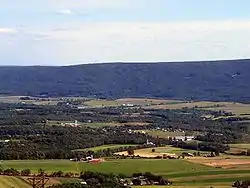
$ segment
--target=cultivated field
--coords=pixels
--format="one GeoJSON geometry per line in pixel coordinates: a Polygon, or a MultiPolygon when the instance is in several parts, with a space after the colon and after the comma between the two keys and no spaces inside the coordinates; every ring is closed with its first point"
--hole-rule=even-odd
{"type": "Polygon", "coordinates": [[[113,144],[111,145],[104,145],[96,147],[81,149],[73,150],[76,151],[93,151],[95,152],[101,150],[110,149],[114,149],[122,147],[126,147],[135,146],[137,145],[127,144],[122,144],[124,145],[120,144],[113,144]]]}
{"type": "MultiPolygon", "coordinates": [[[[19,170],[26,168],[30,168],[33,173],[37,173],[38,169],[41,168],[45,170],[48,173],[60,170],[64,172],[72,172],[77,173],[88,170],[92,171],[96,171],[106,173],[113,173],[117,174],[121,173],[130,176],[136,172],[145,172],[149,171],[152,173],[164,176],[171,180],[176,188],[180,186],[184,188],[185,187],[205,187],[205,185],[220,185],[217,187],[225,186],[225,185],[229,186],[236,180],[242,180],[250,178],[250,169],[230,169],[216,168],[213,166],[207,166],[203,164],[199,164],[192,161],[182,160],[174,159],[176,160],[140,159],[121,159],[119,160],[112,160],[108,161],[98,164],[94,164],[79,162],[74,162],[67,160],[49,160],[27,161],[3,161],[2,166],[6,168],[15,168],[19,170]]],[[[12,180],[8,179],[3,181],[11,182],[12,180]]],[[[0,180],[1,178],[4,176],[0,176],[0,180]]],[[[18,181],[15,178],[14,181],[18,181]]],[[[24,185],[22,188],[26,188],[24,185]]]]}
{"type": "Polygon", "coordinates": [[[140,133],[144,132],[150,135],[150,136],[162,138],[174,137],[179,136],[185,136],[185,133],[183,132],[172,132],[168,131],[164,132],[166,131],[156,130],[139,130],[136,132],[140,132],[140,133]]]}
{"type": "Polygon", "coordinates": [[[210,158],[198,157],[193,158],[189,158],[188,161],[195,163],[204,164],[202,165],[210,166],[218,168],[229,169],[235,169],[239,170],[244,169],[249,169],[250,171],[250,157],[246,156],[233,156],[223,155],[219,157],[210,158]]]}
{"type": "Polygon", "coordinates": [[[217,111],[221,110],[222,111],[231,112],[237,116],[250,117],[250,104],[246,104],[229,102],[210,102],[206,101],[192,102],[184,102],[177,101],[177,103],[173,103],[157,105],[151,105],[144,108],[159,109],[173,109],[192,108],[200,108],[204,110],[208,110],[217,111]]]}
{"type": "Polygon", "coordinates": [[[250,144],[230,144],[231,149],[232,148],[245,149],[245,150],[250,149],[250,144]]]}
{"type": "Polygon", "coordinates": [[[33,187],[31,186],[24,181],[23,179],[15,177],[7,176],[0,176],[0,188],[29,188],[33,187]]]}
{"type": "Polygon", "coordinates": [[[230,154],[231,153],[235,153],[235,154],[243,152],[247,152],[250,148],[250,144],[230,144],[229,147],[230,145],[230,150],[226,152],[230,154]]]}
{"type": "Polygon", "coordinates": [[[44,169],[47,172],[52,172],[60,170],[64,172],[72,172],[76,173],[82,171],[90,170],[91,171],[97,171],[105,173],[113,173],[117,174],[122,173],[126,175],[131,176],[135,172],[144,172],[149,171],[158,174],[165,175],[173,173],[188,172],[196,172],[210,170],[214,169],[211,167],[198,164],[191,163],[187,161],[181,160],[160,160],[138,159],[123,159],[125,160],[119,159],[121,160],[112,160],[108,161],[98,164],[93,164],[81,162],[74,162],[67,160],[41,160],[11,161],[2,161],[2,167],[7,168],[15,168],[21,170],[26,168],[30,168],[33,173],[37,173],[40,168],[44,169]]]}
{"type": "Polygon", "coordinates": [[[122,104],[114,100],[104,100],[98,99],[94,99],[92,100],[91,100],[84,102],[84,106],[85,105],[89,107],[97,107],[95,108],[100,107],[108,107],[115,106],[119,106],[122,104]]]}
{"type": "MultiPolygon", "coordinates": [[[[136,156],[138,155],[142,157],[152,157],[163,156],[165,154],[170,155],[175,154],[177,156],[181,155],[183,152],[190,153],[198,152],[195,150],[188,150],[174,147],[170,146],[167,146],[163,147],[156,147],[143,149],[139,149],[134,151],[134,155],[136,156]],[[152,152],[152,149],[155,149],[155,152],[152,152]]],[[[116,154],[123,155],[127,155],[127,151],[123,151],[125,152],[119,152],[116,154]]],[[[210,152],[206,152],[200,151],[200,153],[208,153],[210,152]]]]}
{"type": "Polygon", "coordinates": [[[170,104],[174,104],[183,103],[183,101],[175,100],[170,100],[158,99],[142,98],[125,98],[121,99],[115,100],[121,104],[132,104],[142,106],[159,105],[170,104]]]}

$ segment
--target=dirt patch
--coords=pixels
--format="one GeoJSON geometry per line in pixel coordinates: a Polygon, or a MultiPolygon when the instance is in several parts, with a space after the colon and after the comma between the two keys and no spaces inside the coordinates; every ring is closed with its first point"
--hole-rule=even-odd
{"type": "Polygon", "coordinates": [[[190,162],[197,163],[209,166],[216,167],[228,168],[232,168],[237,165],[250,165],[250,159],[231,159],[219,158],[215,159],[201,158],[192,158],[194,159],[189,159],[190,162]]]}
{"type": "MultiPolygon", "coordinates": [[[[175,154],[167,153],[158,153],[148,152],[138,151],[134,151],[134,155],[137,156],[148,158],[161,157],[163,157],[163,155],[175,157],[173,156],[177,156],[175,154]]],[[[127,151],[122,152],[114,153],[117,155],[121,155],[128,156],[128,155],[127,151]]]]}
{"type": "MultiPolygon", "coordinates": [[[[49,179],[46,185],[46,187],[51,186],[57,184],[61,184],[61,182],[54,178],[50,177],[49,178],[49,179]]],[[[22,177],[23,180],[29,184],[30,184],[30,181],[29,183],[28,178],[32,178],[30,177],[22,177]]]]}
{"type": "Polygon", "coordinates": [[[187,181],[192,180],[190,181],[201,180],[214,179],[229,178],[233,176],[234,178],[247,177],[245,176],[249,177],[250,175],[248,174],[216,174],[212,175],[206,175],[198,176],[200,175],[188,177],[173,178],[170,180],[175,181],[187,181]]]}

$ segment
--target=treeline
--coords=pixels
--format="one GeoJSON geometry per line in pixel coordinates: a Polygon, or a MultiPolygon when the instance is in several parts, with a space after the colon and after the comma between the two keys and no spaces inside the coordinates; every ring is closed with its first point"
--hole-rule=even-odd
{"type": "MultiPolygon", "coordinates": [[[[109,144],[132,144],[141,145],[145,144],[147,139],[149,139],[157,145],[167,144],[170,142],[165,139],[159,139],[135,132],[131,133],[130,132],[121,130],[117,127],[110,128],[106,129],[102,128],[96,129],[85,127],[63,127],[57,126],[53,127],[29,126],[21,126],[18,130],[16,126],[7,126],[0,130],[0,134],[5,139],[11,139],[6,141],[3,140],[0,144],[0,159],[2,160],[47,159],[63,159],[76,158],[80,155],[85,156],[89,155],[89,152],[74,152],[73,150],[88,148],[109,144]]],[[[123,148],[112,150],[103,150],[93,154],[97,157],[110,156],[112,153],[124,150],[123,148]]]]}
{"type": "Polygon", "coordinates": [[[174,142],[173,145],[174,147],[178,147],[180,148],[192,150],[205,151],[209,151],[214,152],[218,154],[220,153],[224,153],[226,151],[230,149],[228,145],[220,144],[222,143],[208,142],[201,142],[197,143],[195,142],[191,142],[177,141],[179,142],[174,142]]]}
{"type": "Polygon", "coordinates": [[[234,182],[232,186],[232,187],[239,188],[248,188],[250,185],[250,180],[247,180],[241,181],[238,180],[234,182]]]}
{"type": "Polygon", "coordinates": [[[70,184],[54,185],[49,188],[91,188],[89,187],[98,188],[127,188],[131,186],[131,185],[135,186],[144,185],[172,185],[172,182],[168,180],[168,179],[158,175],[155,175],[149,172],[141,173],[134,173],[131,180],[130,180],[125,176],[121,174],[120,175],[108,174],[101,173],[97,172],[85,171],[80,174],[80,179],[84,180],[83,181],[80,185],[80,183],[76,184],[70,184]]]}

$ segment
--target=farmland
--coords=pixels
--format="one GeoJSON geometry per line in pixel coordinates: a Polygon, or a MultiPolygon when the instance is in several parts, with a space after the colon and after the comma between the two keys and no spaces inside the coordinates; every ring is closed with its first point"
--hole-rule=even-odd
{"type": "MultiPolygon", "coordinates": [[[[2,169],[14,168],[20,171],[27,168],[33,173],[37,173],[40,168],[50,175],[58,171],[74,173],[73,178],[83,171],[89,171],[106,173],[123,174],[128,177],[137,172],[149,172],[169,178],[173,183],[173,187],[197,187],[205,185],[230,186],[234,180],[242,180],[250,178],[250,161],[248,156],[235,156],[225,155],[225,152],[233,150],[244,151],[250,150],[249,141],[248,123],[237,119],[232,121],[227,117],[248,117],[248,104],[221,102],[195,102],[153,99],[136,99],[131,98],[111,100],[101,99],[71,98],[73,99],[58,99],[59,105],[37,103],[28,100],[20,101],[16,103],[6,103],[0,104],[0,138],[1,144],[0,153],[1,160],[0,165],[2,169]],[[100,158],[101,163],[74,162],[66,159],[84,160],[89,155],[93,155],[95,159],[100,158]],[[187,135],[197,136],[196,141],[183,141],[177,137],[187,135]],[[129,151],[120,147],[138,146],[134,151],[134,156],[127,156],[129,151]],[[181,159],[172,159],[182,155],[187,155],[181,159]],[[234,114],[218,112],[225,110],[234,114]],[[162,157],[165,153],[165,159],[153,159],[162,157]],[[115,151],[122,155],[114,156],[115,151]],[[76,126],[72,125],[75,120],[77,120],[76,126]],[[191,157],[196,155],[204,157],[191,157]],[[215,151],[219,156],[215,157],[215,151]],[[156,144],[152,147],[151,142],[156,144]]],[[[0,176],[1,184],[9,182],[10,186],[15,187],[14,182],[21,180],[17,178],[11,179],[5,176],[0,176]]],[[[54,183],[59,183],[64,180],[52,178],[54,183]]],[[[19,98],[8,98],[13,102],[19,98]]]]}
{"type": "MultiPolygon", "coordinates": [[[[180,155],[184,152],[189,153],[198,152],[195,150],[190,150],[178,148],[170,146],[167,146],[163,147],[158,147],[142,149],[135,150],[134,153],[136,156],[138,155],[142,157],[149,157],[162,156],[164,154],[173,154],[180,155]],[[152,152],[152,150],[153,149],[156,151],[152,152]]],[[[126,156],[126,152],[121,152],[118,154],[125,154],[126,156]]],[[[208,153],[210,152],[206,152],[200,151],[200,153],[208,153]]]]}
{"type": "MultiPolygon", "coordinates": [[[[144,172],[149,171],[155,174],[162,175],[173,181],[174,185],[173,187],[182,186],[191,186],[218,185],[222,186],[225,185],[229,186],[237,179],[241,180],[242,179],[250,178],[250,169],[228,169],[216,168],[212,166],[208,166],[201,164],[199,164],[184,160],[163,160],[135,159],[136,160],[129,159],[125,159],[123,160],[111,160],[98,164],[81,163],[73,162],[66,160],[47,160],[31,161],[33,160],[25,161],[6,161],[2,162],[2,166],[6,168],[15,168],[20,170],[26,168],[30,168],[33,173],[37,173],[38,169],[40,168],[44,169],[47,173],[58,171],[79,173],[81,171],[96,171],[106,173],[112,173],[119,174],[121,173],[127,176],[131,176],[135,172],[144,172]]],[[[10,184],[13,180],[11,179],[5,180],[5,177],[0,177],[1,181],[3,182],[8,180],[10,184]]]]}
{"type": "Polygon", "coordinates": [[[154,130],[138,130],[138,132],[144,132],[154,137],[165,138],[172,137],[181,136],[185,136],[185,133],[183,132],[172,132],[168,131],[154,130]]]}
{"type": "Polygon", "coordinates": [[[3,188],[30,188],[32,187],[23,180],[23,179],[15,177],[7,176],[0,176],[0,187],[3,188]]]}
{"type": "Polygon", "coordinates": [[[137,145],[127,144],[120,145],[118,144],[115,144],[111,145],[104,145],[95,147],[82,149],[74,150],[75,151],[93,151],[95,152],[101,150],[110,149],[114,149],[122,147],[126,147],[135,146],[137,145]]]}
{"type": "Polygon", "coordinates": [[[230,147],[235,148],[242,149],[246,149],[244,150],[250,149],[250,144],[230,144],[230,147]]]}
{"type": "Polygon", "coordinates": [[[76,173],[82,171],[97,171],[105,173],[113,173],[117,174],[122,173],[130,177],[134,172],[142,172],[151,171],[152,173],[164,175],[183,172],[187,173],[193,172],[197,172],[209,170],[213,170],[213,168],[211,167],[198,164],[194,164],[187,161],[181,160],[159,160],[141,159],[137,160],[127,159],[122,160],[109,160],[105,162],[95,165],[87,163],[81,162],[74,162],[67,160],[42,160],[34,161],[30,160],[26,161],[2,161],[2,167],[7,168],[15,168],[21,170],[25,168],[29,168],[33,173],[37,173],[40,168],[44,169],[47,172],[52,172],[60,170],[64,172],[72,172],[76,173]]]}
{"type": "Polygon", "coordinates": [[[222,111],[231,112],[237,116],[243,115],[244,117],[244,114],[250,114],[250,105],[248,104],[237,103],[229,102],[210,102],[206,101],[192,102],[193,101],[187,102],[182,101],[184,102],[177,101],[177,103],[160,104],[156,105],[151,105],[146,107],[146,108],[163,109],[172,109],[191,108],[201,108],[207,110],[217,111],[221,110],[222,111]]]}

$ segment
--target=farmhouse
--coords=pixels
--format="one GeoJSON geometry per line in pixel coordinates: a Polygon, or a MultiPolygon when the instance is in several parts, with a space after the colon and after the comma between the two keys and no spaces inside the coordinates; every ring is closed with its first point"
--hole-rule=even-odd
{"type": "Polygon", "coordinates": [[[175,137],[176,139],[177,140],[186,141],[190,141],[194,140],[194,136],[179,136],[175,137]]]}
{"type": "Polygon", "coordinates": [[[61,126],[65,126],[76,127],[80,126],[81,124],[80,125],[76,119],[75,122],[71,123],[61,123],[61,126]]]}

